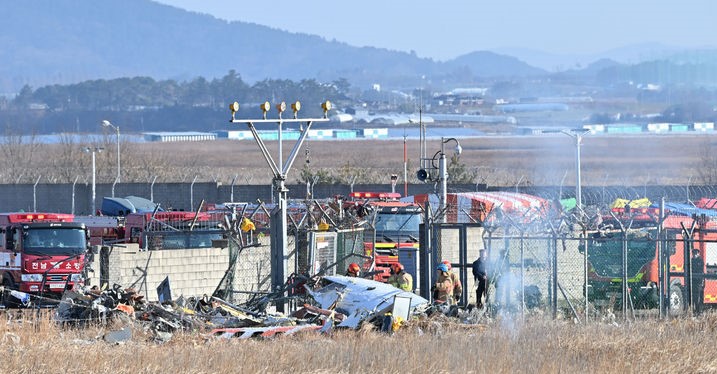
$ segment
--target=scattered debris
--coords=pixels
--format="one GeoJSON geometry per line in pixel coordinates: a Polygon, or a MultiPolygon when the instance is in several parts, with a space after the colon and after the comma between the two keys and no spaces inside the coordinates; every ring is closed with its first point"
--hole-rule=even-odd
{"type": "Polygon", "coordinates": [[[236,328],[225,328],[215,329],[210,332],[210,335],[222,338],[231,338],[235,337],[241,339],[245,339],[253,337],[271,338],[277,335],[290,335],[302,331],[309,331],[322,329],[320,325],[313,325],[290,326],[279,326],[236,328]]]}
{"type": "Polygon", "coordinates": [[[116,331],[112,331],[105,334],[103,338],[106,342],[113,344],[122,344],[132,339],[132,332],[129,327],[125,327],[116,331]]]}
{"type": "MultiPolygon", "coordinates": [[[[283,291],[266,295],[241,305],[235,305],[220,298],[206,296],[185,298],[181,296],[177,299],[160,302],[148,302],[135,289],[114,285],[111,289],[101,290],[96,287],[77,290],[68,290],[64,293],[55,314],[56,321],[74,326],[97,324],[104,326],[119,326],[120,328],[104,334],[101,339],[111,344],[122,344],[132,339],[134,331],[145,331],[152,341],[160,344],[170,341],[177,332],[205,333],[211,338],[271,338],[281,335],[291,335],[299,332],[330,333],[337,328],[361,329],[367,327],[392,333],[410,323],[414,316],[419,315],[430,318],[431,314],[448,315],[436,312],[440,310],[420,296],[399,289],[387,284],[367,279],[341,276],[318,276],[301,280],[305,291],[301,296],[306,302],[297,310],[289,315],[267,311],[265,306],[286,299],[283,291]]],[[[464,323],[477,320],[476,315],[461,312],[460,317],[464,323]]],[[[288,283],[286,289],[296,286],[288,283]]]]}
{"type": "Polygon", "coordinates": [[[362,278],[338,276],[327,276],[322,279],[323,287],[313,291],[307,287],[307,291],[321,307],[327,310],[334,310],[347,316],[340,321],[337,326],[342,327],[359,328],[362,323],[382,322],[381,317],[393,310],[395,296],[410,298],[410,310],[415,311],[418,307],[428,306],[428,300],[409,292],[403,291],[388,284],[362,278]]]}

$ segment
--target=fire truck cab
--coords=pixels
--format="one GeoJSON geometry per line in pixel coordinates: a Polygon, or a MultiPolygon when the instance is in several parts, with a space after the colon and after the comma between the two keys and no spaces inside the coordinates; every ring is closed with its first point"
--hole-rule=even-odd
{"type": "MultiPolygon", "coordinates": [[[[88,232],[84,224],[75,222],[73,214],[47,213],[0,213],[0,272],[2,272],[2,283],[6,290],[4,294],[8,295],[7,290],[14,290],[26,293],[41,294],[46,297],[59,298],[65,290],[84,283],[83,274],[85,256],[88,250],[88,232]]],[[[17,303],[10,297],[4,297],[2,302],[6,305],[17,303]]]]}
{"type": "Polygon", "coordinates": [[[398,201],[401,195],[397,193],[354,192],[349,195],[353,201],[346,202],[351,206],[361,215],[369,217],[373,224],[374,232],[368,231],[365,235],[364,248],[365,255],[373,258],[373,270],[378,272],[374,275],[375,280],[386,282],[390,274],[390,265],[399,262],[399,253],[401,249],[417,250],[419,246],[419,228],[422,218],[422,208],[417,204],[398,201]],[[375,232],[375,249],[374,246],[374,234],[375,232]]]}

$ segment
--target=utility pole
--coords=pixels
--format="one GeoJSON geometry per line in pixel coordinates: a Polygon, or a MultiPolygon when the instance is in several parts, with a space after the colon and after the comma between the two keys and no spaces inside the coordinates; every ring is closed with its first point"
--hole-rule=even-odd
{"type": "Polygon", "coordinates": [[[87,153],[91,153],[92,161],[92,175],[91,198],[91,215],[96,215],[96,158],[95,154],[100,152],[104,149],[100,147],[87,147],[83,150],[87,153]]]}
{"type": "Polygon", "coordinates": [[[590,133],[590,130],[578,129],[572,130],[561,130],[562,133],[569,136],[575,140],[576,148],[575,146],[576,169],[576,204],[582,212],[582,199],[581,176],[581,148],[582,140],[584,136],[590,133]]]}
{"type": "Polygon", "coordinates": [[[440,190],[439,199],[439,212],[443,212],[442,219],[443,224],[447,222],[447,215],[445,211],[447,204],[447,180],[448,176],[444,146],[447,142],[454,141],[456,142],[455,154],[459,156],[462,152],[462,148],[456,138],[445,138],[441,137],[441,146],[439,162],[439,186],[440,190]]]}
{"type": "Polygon", "coordinates": [[[114,126],[111,122],[107,120],[103,120],[102,122],[102,126],[104,127],[108,127],[112,128],[116,130],[116,139],[117,145],[116,143],[117,153],[117,170],[116,183],[120,182],[121,175],[120,158],[120,130],[119,126],[114,126]]]}
{"type": "Polygon", "coordinates": [[[407,141],[406,137],[405,128],[404,129],[403,146],[404,176],[403,174],[404,184],[404,197],[408,196],[408,190],[407,169],[407,141]]]}

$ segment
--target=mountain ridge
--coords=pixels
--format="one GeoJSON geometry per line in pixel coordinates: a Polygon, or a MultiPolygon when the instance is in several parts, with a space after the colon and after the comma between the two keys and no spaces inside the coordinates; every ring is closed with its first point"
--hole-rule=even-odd
{"type": "MultiPolygon", "coordinates": [[[[0,9],[14,16],[0,25],[0,41],[7,47],[0,54],[0,91],[17,90],[23,85],[39,86],[52,83],[65,84],[91,79],[105,79],[126,76],[151,76],[157,79],[205,77],[220,77],[233,68],[248,82],[270,78],[279,79],[321,78],[328,81],[342,76],[363,86],[382,79],[389,81],[426,74],[449,75],[456,66],[474,68],[454,61],[441,62],[406,52],[370,47],[355,47],[348,44],[314,35],[295,33],[247,22],[222,20],[209,15],[193,12],[147,0],[111,0],[100,2],[81,0],[19,2],[0,0],[0,9]]],[[[510,57],[485,51],[479,71],[471,73],[487,76],[503,74],[506,61],[510,61],[516,74],[521,75],[536,68],[510,57]]]]}

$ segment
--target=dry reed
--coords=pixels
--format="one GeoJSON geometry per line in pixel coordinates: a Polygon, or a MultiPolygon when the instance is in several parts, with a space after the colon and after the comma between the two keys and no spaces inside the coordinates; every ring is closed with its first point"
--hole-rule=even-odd
{"type": "Polygon", "coordinates": [[[5,353],[1,371],[16,373],[161,373],[171,372],[194,373],[268,373],[291,372],[330,373],[359,373],[488,372],[492,373],[581,372],[610,373],[641,372],[717,372],[717,357],[714,342],[717,332],[717,314],[707,314],[699,318],[690,318],[668,321],[637,321],[618,325],[598,323],[579,325],[564,321],[553,321],[537,317],[522,321],[495,321],[485,325],[466,326],[435,321],[414,322],[392,336],[372,331],[338,331],[329,337],[312,333],[266,340],[213,339],[198,333],[176,334],[170,342],[163,344],[153,343],[145,331],[135,327],[132,340],[124,344],[110,344],[99,338],[108,330],[102,328],[64,329],[51,322],[48,316],[35,316],[22,320],[4,317],[0,326],[0,349],[5,353]]]}

